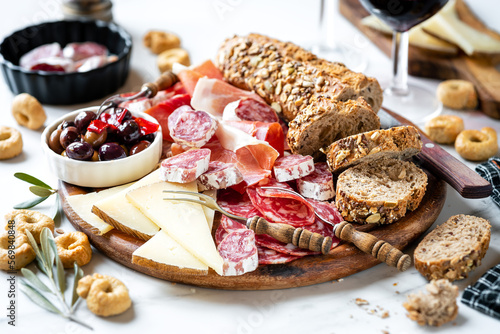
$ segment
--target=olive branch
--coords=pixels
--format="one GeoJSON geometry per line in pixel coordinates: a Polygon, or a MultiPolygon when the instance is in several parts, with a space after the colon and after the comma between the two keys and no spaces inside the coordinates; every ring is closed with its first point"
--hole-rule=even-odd
{"type": "Polygon", "coordinates": [[[58,190],[53,188],[37,178],[28,174],[19,172],[14,174],[14,177],[33,185],[29,187],[30,192],[37,196],[37,197],[28,200],[17,204],[12,207],[15,209],[30,209],[43,202],[51,196],[55,194],[56,196],[55,203],[52,209],[50,214],[51,218],[55,221],[59,215],[60,209],[60,204],[58,190]]]}
{"type": "Polygon", "coordinates": [[[21,280],[21,291],[25,293],[29,299],[39,306],[53,313],[58,314],[87,328],[93,330],[93,328],[73,316],[76,304],[79,299],[77,292],[78,281],[83,277],[83,271],[74,261],[74,273],[72,285],[71,300],[66,301],[65,295],[66,285],[66,277],[63,265],[57,251],[57,246],[49,228],[44,228],[41,233],[40,238],[41,249],[39,248],[31,233],[27,229],[25,232],[36,255],[36,262],[39,269],[49,279],[50,285],[45,284],[32,270],[22,267],[21,272],[25,278],[21,280]],[[53,298],[57,299],[62,309],[54,304],[45,294],[50,294],[53,298]]]}

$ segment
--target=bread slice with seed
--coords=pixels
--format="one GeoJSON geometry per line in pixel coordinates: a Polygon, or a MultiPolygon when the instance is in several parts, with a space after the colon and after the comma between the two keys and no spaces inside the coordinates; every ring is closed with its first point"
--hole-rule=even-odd
{"type": "Polygon", "coordinates": [[[295,118],[289,124],[289,129],[287,135],[287,140],[291,150],[295,154],[310,155],[317,158],[323,154],[319,150],[326,148],[333,142],[339,139],[355,134],[380,128],[380,120],[363,98],[359,98],[356,100],[349,100],[345,102],[337,101],[333,101],[330,99],[321,97],[312,101],[305,109],[301,110],[295,118]]]}
{"type": "Polygon", "coordinates": [[[346,221],[361,223],[369,223],[390,224],[405,216],[407,210],[412,211],[418,207],[425,193],[427,182],[427,176],[421,169],[411,162],[392,158],[380,158],[380,159],[364,162],[348,169],[341,173],[338,178],[336,192],[336,206],[346,221]]]}
{"type": "Polygon", "coordinates": [[[447,279],[442,279],[440,280],[434,280],[425,286],[428,294],[421,292],[417,294],[411,294],[407,296],[407,301],[403,305],[408,312],[407,316],[411,319],[415,321],[420,325],[440,326],[455,319],[458,313],[458,306],[456,300],[459,294],[458,291],[458,287],[453,285],[447,279]]]}
{"type": "Polygon", "coordinates": [[[376,130],[346,137],[331,144],[327,150],[327,162],[332,172],[338,172],[356,164],[377,159],[383,157],[399,158],[404,160],[420,152],[422,147],[422,142],[418,130],[412,126],[402,126],[381,130],[376,130]]]}
{"type": "Polygon", "coordinates": [[[423,238],[415,250],[414,255],[414,261],[416,269],[425,277],[429,280],[436,279],[445,278],[451,281],[458,280],[466,278],[471,271],[481,264],[481,260],[485,255],[488,248],[491,236],[491,225],[487,220],[473,216],[460,214],[451,217],[444,223],[438,226],[423,238]]]}

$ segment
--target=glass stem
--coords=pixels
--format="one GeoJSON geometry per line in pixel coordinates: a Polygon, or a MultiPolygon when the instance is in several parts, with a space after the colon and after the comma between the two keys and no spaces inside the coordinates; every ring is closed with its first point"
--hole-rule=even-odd
{"type": "Polygon", "coordinates": [[[392,55],[393,61],[393,74],[392,83],[390,89],[393,94],[398,95],[404,96],[409,94],[408,83],[408,55],[409,41],[408,32],[399,32],[395,31],[393,34],[392,55]]]}

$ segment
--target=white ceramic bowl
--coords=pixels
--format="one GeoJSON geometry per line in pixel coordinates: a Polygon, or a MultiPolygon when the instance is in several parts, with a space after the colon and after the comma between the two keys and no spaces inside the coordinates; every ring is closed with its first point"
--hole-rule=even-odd
{"type": "MultiPolygon", "coordinates": [[[[80,109],[65,115],[46,127],[42,134],[42,149],[51,170],[58,178],[65,182],[79,186],[97,188],[114,186],[127,183],[138,179],[144,176],[153,170],[159,161],[162,153],[162,135],[160,127],[152,144],[146,149],[134,155],[121,159],[109,161],[81,161],[67,158],[60,155],[51,150],[48,144],[50,135],[59,124],[66,120],[74,120],[78,113],[82,111],[97,111],[98,107],[91,107],[80,109]]],[[[152,122],[158,123],[154,118],[147,114],[140,112],[136,113],[132,112],[132,116],[140,117],[152,122]]]]}

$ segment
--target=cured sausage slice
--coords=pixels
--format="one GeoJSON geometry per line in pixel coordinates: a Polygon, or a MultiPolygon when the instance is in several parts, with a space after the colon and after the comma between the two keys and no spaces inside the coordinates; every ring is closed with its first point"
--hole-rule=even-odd
{"type": "Polygon", "coordinates": [[[217,248],[224,262],[223,267],[223,272],[225,276],[233,276],[240,275],[255,270],[258,265],[258,255],[257,248],[255,244],[255,234],[252,230],[246,229],[239,229],[230,232],[227,234],[217,248]]]}
{"type": "Polygon", "coordinates": [[[183,183],[188,183],[194,181],[202,174],[207,171],[209,164],[211,151],[208,149],[192,149],[167,159],[161,163],[160,172],[160,179],[164,181],[183,183]]]}
{"type": "Polygon", "coordinates": [[[222,118],[225,121],[256,121],[268,123],[278,122],[279,120],[276,111],[267,104],[248,97],[243,97],[245,98],[227,104],[223,111],[222,118]]]}
{"type": "Polygon", "coordinates": [[[296,180],[297,189],[300,194],[305,197],[310,198],[321,201],[325,201],[330,199],[335,196],[333,177],[332,173],[328,169],[327,164],[323,162],[314,164],[314,171],[308,175],[296,180]]]}
{"type": "Polygon", "coordinates": [[[256,244],[276,251],[284,254],[296,256],[297,257],[301,257],[305,256],[310,255],[320,254],[320,252],[316,252],[305,249],[295,246],[291,243],[287,244],[279,241],[268,235],[264,234],[257,234],[256,237],[256,244]]]}
{"type": "Polygon", "coordinates": [[[218,126],[218,121],[207,113],[203,111],[194,110],[188,106],[181,106],[174,111],[168,118],[168,126],[170,135],[175,142],[179,144],[191,147],[203,147],[213,136],[218,126]]]}
{"type": "Polygon", "coordinates": [[[200,187],[204,190],[209,189],[224,189],[231,186],[235,185],[243,181],[243,176],[242,174],[234,163],[226,163],[218,161],[211,161],[209,164],[208,170],[198,178],[198,183],[200,187]]]}
{"type": "Polygon", "coordinates": [[[293,155],[289,155],[276,159],[273,169],[276,180],[280,182],[284,182],[301,178],[307,176],[313,172],[315,167],[313,159],[311,156],[293,155]]]}
{"type": "Polygon", "coordinates": [[[324,201],[319,201],[311,199],[307,199],[314,209],[316,213],[333,224],[337,224],[344,221],[335,204],[324,201]]]}
{"type": "MultiPolygon", "coordinates": [[[[232,214],[240,216],[246,218],[250,218],[256,216],[261,216],[260,212],[255,207],[250,200],[246,194],[247,193],[242,194],[230,189],[218,191],[217,202],[223,209],[232,214]]],[[[222,217],[223,220],[226,217],[222,217]]]]}
{"type": "Polygon", "coordinates": [[[264,247],[257,245],[258,254],[259,258],[259,265],[276,264],[282,264],[290,262],[301,257],[295,256],[278,252],[274,250],[264,247]]]}

